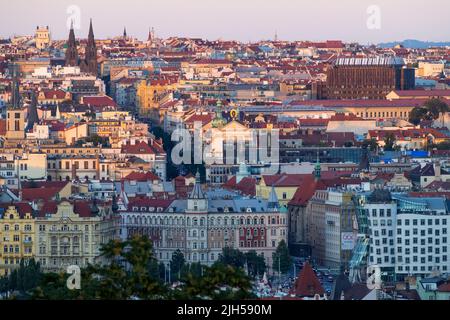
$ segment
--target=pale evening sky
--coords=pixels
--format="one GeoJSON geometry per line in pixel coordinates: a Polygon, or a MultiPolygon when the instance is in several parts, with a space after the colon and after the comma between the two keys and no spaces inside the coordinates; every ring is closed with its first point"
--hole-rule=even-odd
{"type": "Polygon", "coordinates": [[[96,38],[105,38],[121,35],[125,25],[129,35],[142,39],[147,37],[149,27],[154,26],[158,37],[178,36],[199,37],[211,40],[220,39],[234,39],[246,42],[273,38],[276,30],[280,40],[315,40],[338,39],[368,43],[409,39],[415,39],[431,41],[450,41],[450,1],[446,0],[124,0],[3,0],[1,4],[0,37],[7,37],[17,35],[33,34],[37,25],[49,25],[53,39],[66,39],[68,34],[66,24],[70,17],[66,10],[73,4],[80,9],[81,30],[76,30],[76,37],[87,37],[89,18],[93,18],[94,29],[96,38]],[[366,9],[375,4],[380,10],[380,29],[368,29],[367,22],[369,15],[366,9]]]}

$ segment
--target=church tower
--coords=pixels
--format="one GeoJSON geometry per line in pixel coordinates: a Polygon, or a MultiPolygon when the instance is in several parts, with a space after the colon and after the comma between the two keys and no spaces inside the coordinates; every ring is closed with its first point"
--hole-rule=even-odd
{"type": "Polygon", "coordinates": [[[196,179],[196,181],[194,185],[193,189],[189,196],[187,200],[187,208],[186,212],[189,213],[207,213],[208,211],[208,201],[207,197],[201,187],[200,174],[197,170],[196,179]]]}
{"type": "Polygon", "coordinates": [[[21,96],[19,91],[18,68],[17,64],[12,64],[12,93],[11,102],[8,106],[6,111],[7,117],[6,126],[7,124],[6,133],[6,139],[18,140],[25,139],[25,110],[22,106],[21,96]]]}
{"type": "Polygon", "coordinates": [[[65,55],[66,60],[65,63],[66,66],[78,66],[79,60],[77,47],[74,30],[73,27],[73,23],[72,21],[71,28],[69,34],[69,38],[67,43],[67,47],[65,55]]]}
{"type": "Polygon", "coordinates": [[[85,52],[85,58],[84,62],[81,66],[83,72],[89,73],[93,75],[98,75],[97,52],[92,24],[92,20],[91,18],[90,23],[90,24],[87,44],[85,52]]]}
{"type": "Polygon", "coordinates": [[[32,129],[34,125],[34,124],[39,122],[39,118],[37,108],[37,95],[35,91],[31,91],[31,101],[29,105],[28,104],[27,117],[27,125],[26,130],[32,129]]]}

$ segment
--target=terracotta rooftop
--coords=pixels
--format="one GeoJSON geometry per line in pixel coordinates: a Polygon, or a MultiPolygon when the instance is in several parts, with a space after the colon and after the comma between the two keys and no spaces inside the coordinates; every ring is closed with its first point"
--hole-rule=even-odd
{"type": "Polygon", "coordinates": [[[303,268],[299,274],[298,278],[295,283],[293,290],[296,296],[307,297],[312,297],[317,294],[322,295],[326,292],[325,291],[310,264],[307,261],[303,267],[303,268]]]}

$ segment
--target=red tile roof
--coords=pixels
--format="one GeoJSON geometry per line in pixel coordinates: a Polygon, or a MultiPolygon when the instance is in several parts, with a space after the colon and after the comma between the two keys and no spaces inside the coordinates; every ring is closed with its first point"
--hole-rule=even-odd
{"type": "Polygon", "coordinates": [[[236,176],[234,176],[226,182],[223,186],[225,189],[232,190],[237,190],[241,192],[242,194],[250,196],[255,196],[256,194],[256,179],[252,177],[244,177],[240,182],[236,184],[236,176]]]}
{"type": "Polygon", "coordinates": [[[42,91],[44,95],[45,99],[56,99],[60,100],[65,99],[66,95],[66,92],[62,90],[58,89],[43,89],[42,91]]]}
{"type": "Polygon", "coordinates": [[[263,175],[262,178],[267,186],[282,187],[296,187],[300,185],[305,179],[310,179],[311,175],[309,174],[290,174],[282,173],[284,174],[272,175],[263,175]]]}
{"type": "MultiPolygon", "coordinates": [[[[93,215],[91,209],[91,203],[87,201],[73,201],[75,202],[70,202],[73,204],[74,208],[74,213],[78,214],[81,217],[92,217],[93,215]]],[[[48,214],[56,214],[58,205],[56,201],[46,201],[39,212],[39,217],[44,217],[48,214]]]]}
{"type": "Polygon", "coordinates": [[[129,144],[122,146],[122,153],[129,154],[155,154],[154,150],[145,142],[140,142],[133,145],[129,144]]]}
{"type": "Polygon", "coordinates": [[[42,200],[46,201],[53,200],[56,196],[57,193],[61,191],[62,187],[44,187],[40,188],[26,188],[22,189],[22,200],[29,201],[42,200]]]}
{"type": "Polygon", "coordinates": [[[29,203],[25,202],[19,202],[12,204],[4,203],[0,204],[0,208],[2,208],[6,211],[10,206],[14,206],[19,214],[20,218],[22,218],[28,213],[33,214],[33,210],[29,203]]]}
{"type": "Polygon", "coordinates": [[[437,291],[442,292],[450,292],[450,282],[445,282],[447,283],[444,283],[438,286],[437,291]]]}
{"type": "Polygon", "coordinates": [[[314,194],[316,192],[318,184],[316,180],[314,178],[312,174],[309,178],[304,180],[303,182],[298,188],[296,192],[291,200],[288,204],[290,205],[299,206],[303,206],[307,204],[314,194]]]}
{"type": "Polygon", "coordinates": [[[0,136],[5,136],[6,134],[6,119],[0,119],[0,136]]]}
{"type": "Polygon", "coordinates": [[[149,181],[159,181],[160,179],[158,176],[151,172],[132,172],[124,178],[123,179],[123,180],[132,181],[146,182],[149,181]]]}
{"type": "Polygon", "coordinates": [[[317,127],[318,126],[323,127],[327,127],[329,120],[330,119],[299,119],[299,121],[300,127],[313,126],[317,127]]]}
{"type": "Polygon", "coordinates": [[[308,297],[312,297],[316,295],[316,294],[323,295],[325,292],[320,282],[309,263],[306,262],[297,279],[294,286],[293,293],[297,296],[308,297]]]}
{"type": "Polygon", "coordinates": [[[347,108],[352,107],[356,108],[379,107],[385,107],[389,108],[396,107],[418,107],[423,106],[427,99],[396,99],[394,100],[318,100],[296,101],[291,102],[290,105],[297,106],[297,105],[304,106],[320,106],[332,108],[347,108]]]}
{"type": "Polygon", "coordinates": [[[111,97],[107,96],[86,96],[82,98],[82,104],[86,105],[90,107],[98,108],[105,107],[112,107],[117,108],[117,104],[116,103],[111,97]]]}
{"type": "Polygon", "coordinates": [[[137,197],[133,198],[129,198],[128,206],[128,210],[132,211],[134,206],[139,208],[139,211],[142,207],[149,208],[161,208],[166,209],[170,206],[173,201],[174,200],[168,199],[154,199],[148,198],[137,197]]]}
{"type": "Polygon", "coordinates": [[[450,96],[450,90],[443,89],[441,90],[399,90],[395,91],[396,94],[401,97],[412,97],[410,96],[417,97],[445,97],[450,96]]]}

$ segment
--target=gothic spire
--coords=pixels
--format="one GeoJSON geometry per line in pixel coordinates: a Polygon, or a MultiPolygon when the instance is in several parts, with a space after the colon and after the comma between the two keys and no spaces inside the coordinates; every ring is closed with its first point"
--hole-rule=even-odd
{"type": "Polygon", "coordinates": [[[92,19],[91,17],[90,22],[88,38],[88,45],[93,44],[95,47],[95,42],[93,28],[92,23],[92,19]]]}
{"type": "Polygon", "coordinates": [[[202,189],[201,188],[200,174],[199,171],[197,171],[196,176],[196,181],[194,185],[193,189],[189,197],[189,199],[205,199],[205,195],[202,189]]]}
{"type": "Polygon", "coordinates": [[[154,37],[154,29],[153,27],[149,27],[149,30],[148,37],[147,41],[151,43],[152,41],[153,43],[154,37]]]}
{"type": "Polygon", "coordinates": [[[18,109],[20,106],[21,100],[19,88],[19,77],[18,73],[19,73],[17,64],[13,63],[11,67],[12,85],[11,107],[14,109],[18,109]]]}
{"type": "Polygon", "coordinates": [[[279,203],[274,186],[272,186],[271,192],[269,196],[268,203],[268,209],[275,211],[277,211],[279,208],[279,203]]]}
{"type": "Polygon", "coordinates": [[[25,129],[29,129],[33,128],[34,124],[38,122],[39,120],[37,109],[37,96],[35,91],[32,91],[31,94],[31,102],[28,107],[27,120],[27,128],[25,129]]]}
{"type": "Polygon", "coordinates": [[[69,34],[69,38],[67,43],[67,47],[65,55],[66,60],[65,63],[66,66],[78,66],[78,53],[75,35],[73,26],[73,22],[72,20],[69,34]]]}
{"type": "Polygon", "coordinates": [[[90,22],[88,38],[87,44],[85,52],[85,60],[82,66],[85,69],[81,71],[83,71],[94,75],[97,75],[98,71],[97,56],[97,50],[94,35],[92,23],[92,19],[91,18],[90,22]]]}

